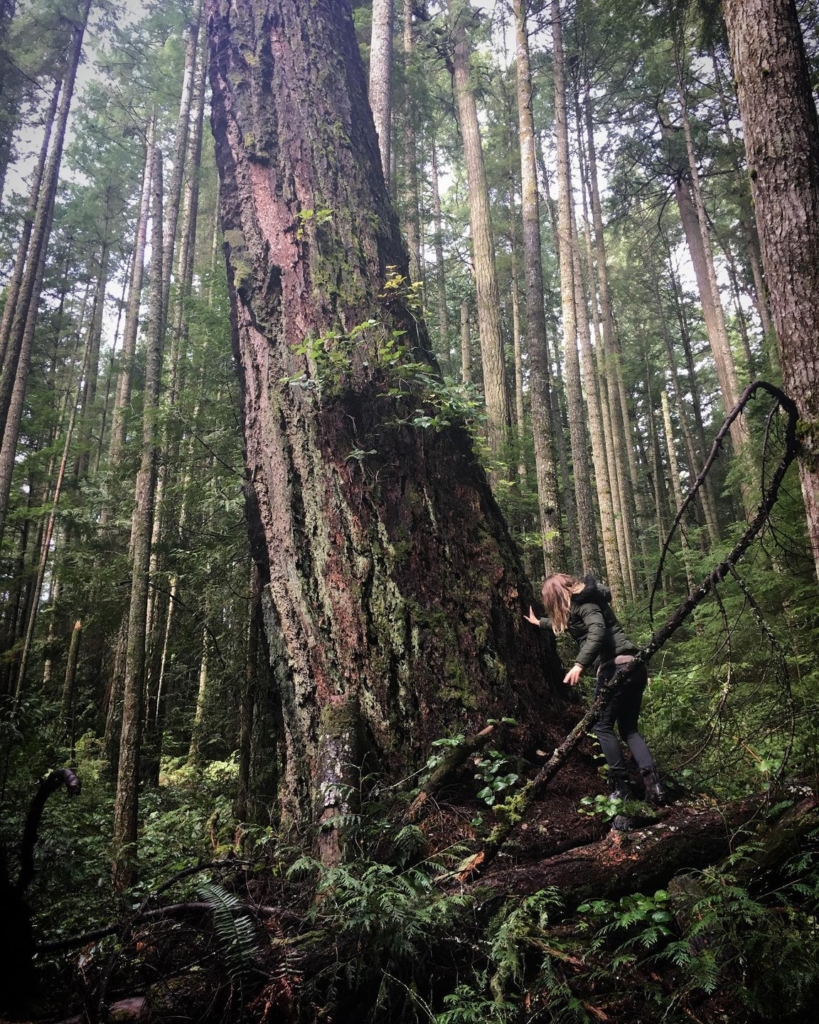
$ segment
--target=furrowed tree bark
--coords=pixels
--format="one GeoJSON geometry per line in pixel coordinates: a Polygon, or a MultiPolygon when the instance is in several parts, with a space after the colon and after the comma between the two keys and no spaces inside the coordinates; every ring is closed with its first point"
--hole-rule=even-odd
{"type": "Polygon", "coordinates": [[[535,139],[532,105],[532,84],[524,0],[513,0],[516,37],[517,104],[520,133],[521,190],[527,334],[527,352],[530,370],[529,389],[530,393],[541,539],[546,575],[561,568],[565,559],[560,514],[556,465],[555,433],[552,418],[551,379],[545,313],[535,139]]]}
{"type": "MultiPolygon", "coordinates": [[[[281,720],[282,812],[301,823],[337,819],[364,762],[400,779],[416,768],[432,739],[454,732],[474,733],[490,717],[516,716],[522,737],[534,737],[548,707],[561,700],[550,684],[558,672],[553,654],[524,632],[522,613],[531,595],[518,559],[467,436],[457,423],[428,429],[411,425],[417,409],[436,410],[424,385],[383,350],[398,329],[412,359],[432,365],[428,340],[399,289],[384,286],[406,272],[406,257],[384,184],[349,5],[343,0],[320,0],[307,10],[298,0],[236,1],[229,8],[214,1],[209,8],[213,121],[221,183],[222,219],[234,322],[234,342],[243,393],[248,472],[252,482],[254,531],[262,538],[263,607],[281,720]]],[[[340,844],[327,835],[323,856],[336,860],[340,844]]]]}
{"type": "Polygon", "coordinates": [[[800,475],[814,560],[819,574],[819,308],[819,122],[795,3],[791,0],[726,0],[725,12],[766,277],[780,350],[785,387],[796,401],[800,418],[800,475]]]}

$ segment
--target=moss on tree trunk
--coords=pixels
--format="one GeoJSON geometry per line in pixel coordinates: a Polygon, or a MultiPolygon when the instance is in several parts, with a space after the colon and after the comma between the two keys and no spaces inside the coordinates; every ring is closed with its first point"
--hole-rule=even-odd
{"type": "Polygon", "coordinates": [[[214,2],[209,7],[214,128],[222,190],[221,216],[232,298],[235,352],[243,391],[247,461],[263,548],[264,616],[280,706],[283,812],[301,821],[313,820],[328,782],[329,709],[337,704],[357,710],[360,759],[370,751],[377,770],[396,775],[416,768],[436,736],[477,732],[491,715],[518,717],[523,741],[536,740],[557,716],[556,658],[522,616],[532,597],[515,549],[465,430],[447,403],[423,326],[413,314],[404,250],[380,172],[377,142],[348,4],[334,0],[305,6],[292,0],[214,2]]]}

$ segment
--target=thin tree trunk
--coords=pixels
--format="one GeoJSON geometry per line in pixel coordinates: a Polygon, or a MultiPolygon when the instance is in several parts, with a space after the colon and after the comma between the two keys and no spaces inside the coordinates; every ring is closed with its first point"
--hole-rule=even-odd
{"type": "MultiPolygon", "coordinates": [[[[579,348],[584,383],[594,470],[594,482],[599,505],[604,558],[607,576],[615,603],[619,605],[627,597],[626,582],[621,576],[611,487],[609,479],[596,374],[589,330],[588,313],[576,228],[573,222],[572,249],[579,348]]],[[[595,575],[599,574],[601,566],[599,561],[590,568],[595,575]]]]}
{"type": "MultiPolygon", "coordinates": [[[[684,501],[680,479],[680,474],[674,442],[674,438],[669,404],[666,389],[661,388],[661,401],[670,473],[675,504],[675,511],[679,512],[684,501]]],[[[678,527],[680,538],[688,592],[693,590],[695,583],[694,576],[692,572],[689,545],[684,521],[678,527]]]]}
{"type": "Polygon", "coordinates": [[[239,723],[239,766],[236,796],[234,803],[234,816],[240,821],[248,820],[251,798],[252,747],[254,714],[257,703],[261,606],[261,579],[258,565],[254,561],[251,571],[246,663],[240,700],[239,723]]]}
{"type": "Polygon", "coordinates": [[[162,259],[164,276],[163,283],[163,299],[161,331],[165,331],[168,320],[171,278],[173,272],[178,223],[183,191],[184,174],[195,84],[199,34],[202,18],[203,0],[195,0],[191,21],[188,27],[180,108],[176,130],[173,165],[165,202],[165,218],[162,259]]]}
{"type": "MultiPolygon", "coordinates": [[[[423,271],[420,257],[421,241],[421,233],[419,212],[417,147],[414,120],[414,112],[408,93],[405,97],[404,124],[404,165],[406,177],[406,208],[405,229],[409,254],[409,266],[410,276],[413,281],[423,281],[423,271]]],[[[413,0],[403,0],[403,47],[405,76],[408,83],[414,47],[413,28],[413,0]]]]}
{"type": "MultiPolygon", "coordinates": [[[[737,142],[731,123],[736,118],[737,106],[733,101],[729,110],[726,94],[726,88],[717,53],[712,49],[712,57],[722,118],[722,129],[728,139],[735,179],[741,196],[739,216],[742,231],[747,247],[747,254],[754,287],[754,301],[759,317],[765,342],[776,349],[776,338],[770,314],[768,290],[762,274],[759,240],[749,200],[747,174],[743,172],[737,154],[743,144],[737,142]]],[[[731,97],[736,101],[736,96],[734,92],[731,97]]]]}
{"type": "MultiPolygon", "coordinates": [[[[671,376],[680,423],[683,431],[688,457],[689,467],[695,478],[700,473],[704,460],[693,437],[685,410],[679,378],[673,341],[666,317],[657,269],[652,255],[650,240],[646,232],[646,260],[652,283],[652,288],[655,300],[671,376]]],[[[700,489],[699,496],[711,546],[719,543],[720,535],[712,487],[708,487],[708,477],[705,486],[700,489]]],[[[696,380],[692,378],[689,382],[693,392],[696,392],[696,380]]],[[[704,436],[699,437],[699,447],[701,452],[704,446],[704,436]]],[[[686,368],[691,372],[693,366],[686,368]]]]}
{"type": "Polygon", "coordinates": [[[21,652],[15,694],[15,702],[19,704],[24,686],[26,671],[31,650],[40,602],[39,598],[42,590],[56,520],[57,510],[61,496],[80,403],[79,392],[88,375],[93,339],[92,333],[95,319],[92,315],[90,323],[92,328],[87,337],[78,383],[78,391],[72,404],[68,424],[65,431],[62,456],[51,502],[51,509],[45,530],[33,592],[34,596],[29,613],[24,642],[21,652]]]}
{"type": "MultiPolygon", "coordinates": [[[[540,528],[545,570],[547,574],[561,568],[565,559],[556,468],[555,427],[552,417],[552,392],[545,313],[535,139],[532,105],[532,84],[524,0],[513,0],[516,34],[517,105],[520,134],[521,190],[527,334],[527,350],[530,372],[529,388],[531,405],[540,528]]],[[[522,415],[522,385],[519,401],[522,415]]]]}
{"type": "Polygon", "coordinates": [[[154,134],[154,123],[152,119],[147,134],[146,156],[141,191],[141,196],[134,256],[122,346],[121,361],[122,367],[119,374],[113,411],[109,455],[109,471],[115,472],[120,465],[126,434],[126,410],[130,404],[134,358],[138,332],[149,212],[155,150],[153,138],[154,134]]]}
{"type": "Polygon", "coordinates": [[[24,218],[14,266],[6,291],[6,297],[0,329],[0,369],[5,363],[12,324],[17,306],[42,187],[52,132],[55,122],[62,83],[59,79],[55,84],[47,117],[45,123],[45,130],[38,161],[32,180],[28,206],[24,218]]]}
{"type": "Polygon", "coordinates": [[[68,736],[72,760],[73,758],[75,739],[76,681],[80,644],[82,632],[82,622],[78,619],[74,624],[70,641],[61,703],[60,724],[64,735],[68,736]]]}
{"type": "MultiPolygon", "coordinates": [[[[0,543],[3,537],[11,498],[11,489],[16,461],[19,430],[22,419],[28,382],[28,377],[38,315],[38,305],[31,304],[17,353],[17,362],[7,408],[7,417],[0,447],[0,543]]],[[[36,267],[32,269],[32,293],[39,295],[42,289],[47,257],[47,247],[41,247],[36,267]]],[[[3,374],[10,373],[9,359],[3,374]]],[[[53,201],[48,216],[53,215],[53,201]]]]}
{"type": "Polygon", "coordinates": [[[431,174],[430,179],[433,207],[434,237],[434,246],[436,257],[436,290],[438,314],[439,345],[437,350],[443,355],[442,366],[444,372],[454,373],[452,369],[453,361],[449,333],[450,329],[447,306],[446,279],[443,244],[443,228],[439,182],[439,171],[437,159],[437,149],[433,138],[431,149],[431,174]]]}
{"type": "Polygon", "coordinates": [[[204,717],[207,698],[209,650],[209,634],[205,628],[202,635],[202,650],[198,680],[197,699],[187,760],[188,766],[197,767],[201,764],[201,746],[203,738],[204,717]]]}
{"type": "Polygon", "coordinates": [[[393,0],[373,0],[369,82],[369,98],[379,142],[382,168],[387,188],[389,184],[391,160],[391,137],[393,38],[393,21],[394,9],[393,0]]]}
{"type": "Polygon", "coordinates": [[[557,151],[560,273],[569,421],[582,568],[584,573],[593,571],[598,567],[599,558],[594,520],[590,472],[580,376],[577,333],[577,315],[575,304],[574,263],[572,228],[573,219],[567,106],[560,6],[557,0],[550,0],[553,47],[555,102],[555,127],[557,151]]]}
{"type": "MultiPolygon", "coordinates": [[[[629,582],[633,600],[637,590],[634,572],[635,522],[639,536],[643,539],[642,551],[643,561],[647,558],[644,533],[639,527],[645,516],[631,438],[632,430],[623,376],[622,358],[615,328],[608,272],[608,264],[599,187],[591,94],[587,82],[581,111],[578,102],[578,120],[583,117],[586,130],[586,151],[588,171],[586,181],[591,207],[603,341],[605,373],[601,380],[601,390],[606,389],[611,418],[613,454],[616,469],[612,481],[612,490],[617,496],[617,508],[628,564],[623,578],[629,582]]],[[[582,131],[578,126],[578,138],[582,131]]]]}
{"type": "Polygon", "coordinates": [[[454,26],[455,42],[452,58],[452,71],[467,173],[479,337],[488,425],[488,439],[493,455],[499,456],[506,441],[510,416],[500,315],[500,304],[494,257],[494,247],[488,189],[476,102],[471,82],[469,46],[461,11],[454,26]]]}
{"type": "Polygon", "coordinates": [[[67,125],[89,12],[93,0],[85,0],[80,20],[74,27],[74,36],[68,59],[50,151],[43,177],[27,260],[11,325],[5,361],[0,379],[0,431],[3,441],[2,467],[0,471],[0,541],[4,530],[10,494],[14,452],[16,448],[28,374],[31,347],[44,274],[46,254],[50,235],[67,125]]]}
{"type": "Polygon", "coordinates": [[[156,472],[157,443],[155,419],[159,401],[163,340],[163,318],[162,173],[161,156],[157,150],[153,179],[151,307],[143,401],[143,422],[141,459],[136,485],[131,541],[132,575],[123,688],[123,704],[113,832],[113,858],[112,881],[116,891],[122,891],[131,884],[135,871],[138,812],[138,792],[144,704],[150,553],[156,472]]]}
{"type": "Polygon", "coordinates": [[[460,308],[461,320],[460,344],[461,358],[461,375],[464,383],[470,383],[472,378],[471,375],[471,357],[470,334],[469,307],[467,302],[463,301],[460,308]]]}
{"type": "MultiPolygon", "coordinates": [[[[684,228],[696,274],[709,338],[724,402],[726,415],[736,404],[740,395],[737,376],[726,327],[710,240],[710,233],[702,193],[681,72],[678,66],[678,85],[691,184],[680,180],[675,185],[681,217],[685,217],[684,228]]],[[[732,422],[731,437],[737,455],[743,451],[748,441],[748,428],[744,418],[740,417],[732,422]]]]}

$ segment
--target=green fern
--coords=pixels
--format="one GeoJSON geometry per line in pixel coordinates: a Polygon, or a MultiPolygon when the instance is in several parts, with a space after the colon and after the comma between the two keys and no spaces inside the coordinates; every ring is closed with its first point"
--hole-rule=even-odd
{"type": "Polygon", "coordinates": [[[249,976],[254,966],[254,958],[258,948],[256,930],[245,906],[239,898],[222,887],[212,883],[206,883],[198,887],[197,892],[200,900],[208,905],[212,911],[214,928],[229,977],[234,981],[240,983],[249,976]]]}

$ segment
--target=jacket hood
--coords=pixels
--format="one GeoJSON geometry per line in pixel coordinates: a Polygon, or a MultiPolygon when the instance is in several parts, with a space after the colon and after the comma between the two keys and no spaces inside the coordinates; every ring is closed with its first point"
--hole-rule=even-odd
{"type": "Polygon", "coordinates": [[[572,595],[572,601],[581,604],[591,602],[598,604],[602,607],[611,603],[611,593],[608,587],[604,583],[598,582],[592,575],[588,575],[583,579],[584,589],[576,594],[572,595]]]}

